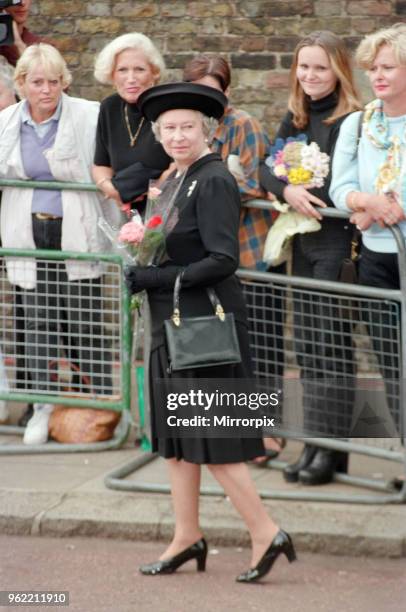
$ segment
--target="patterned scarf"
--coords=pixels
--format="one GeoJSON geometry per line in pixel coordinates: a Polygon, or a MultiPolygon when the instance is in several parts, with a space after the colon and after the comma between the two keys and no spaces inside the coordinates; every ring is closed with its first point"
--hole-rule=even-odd
{"type": "Polygon", "coordinates": [[[402,159],[404,150],[406,143],[406,120],[403,134],[401,138],[397,135],[389,136],[389,122],[387,117],[383,110],[383,101],[376,99],[368,104],[365,108],[363,124],[363,130],[370,141],[377,149],[386,149],[386,157],[383,163],[380,165],[374,185],[376,193],[383,193],[394,192],[400,196],[402,204],[405,205],[406,187],[405,175],[406,173],[406,159],[402,159]]]}

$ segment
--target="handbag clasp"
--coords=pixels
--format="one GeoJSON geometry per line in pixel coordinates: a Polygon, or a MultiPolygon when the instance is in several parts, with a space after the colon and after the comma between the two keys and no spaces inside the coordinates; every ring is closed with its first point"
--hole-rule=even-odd
{"type": "Polygon", "coordinates": [[[180,310],[177,308],[175,308],[173,312],[173,314],[171,318],[175,326],[179,327],[180,325],[180,310]]]}
{"type": "Polygon", "coordinates": [[[218,316],[221,321],[223,321],[225,320],[225,316],[224,311],[220,303],[216,305],[216,311],[215,309],[216,316],[218,316]]]}

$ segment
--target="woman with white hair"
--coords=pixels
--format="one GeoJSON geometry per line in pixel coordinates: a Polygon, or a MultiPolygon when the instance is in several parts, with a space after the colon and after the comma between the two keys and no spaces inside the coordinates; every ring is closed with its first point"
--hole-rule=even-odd
{"type": "MultiPolygon", "coordinates": [[[[30,179],[44,181],[90,182],[99,103],[68,96],[64,91],[71,82],[71,75],[61,54],[51,45],[40,43],[27,48],[18,61],[15,72],[15,81],[22,100],[0,112],[0,176],[10,179],[30,179]]],[[[105,370],[103,354],[109,346],[97,346],[91,336],[100,337],[100,286],[101,266],[95,261],[36,262],[32,259],[11,258],[7,260],[8,281],[16,287],[22,305],[25,329],[27,369],[31,376],[34,391],[48,393],[54,389],[50,380],[49,362],[58,358],[61,332],[58,322],[65,321],[71,352],[76,351],[81,371],[89,376],[95,393],[102,394],[111,386],[111,373],[105,370]],[[80,307],[84,299],[88,299],[88,308],[80,307]]],[[[87,253],[103,251],[104,242],[98,230],[98,218],[109,208],[116,212],[114,205],[103,205],[99,194],[81,191],[44,190],[35,188],[4,187],[1,212],[1,235],[3,247],[13,249],[52,249],[87,253]]],[[[28,444],[43,444],[48,438],[48,419],[53,407],[47,404],[34,404],[34,414],[25,431],[24,442],[28,444]]]]}
{"type": "Polygon", "coordinates": [[[142,212],[149,179],[158,178],[169,165],[170,160],[152,134],[151,124],[142,117],[137,105],[138,98],[145,90],[158,83],[165,69],[164,61],[159,51],[148,37],[140,33],[132,32],[118,37],[105,46],[98,56],[95,63],[95,79],[104,84],[112,84],[117,91],[102,102],[97,130],[93,172],[93,177],[97,185],[107,198],[113,198],[120,206],[131,203],[142,212]]]}

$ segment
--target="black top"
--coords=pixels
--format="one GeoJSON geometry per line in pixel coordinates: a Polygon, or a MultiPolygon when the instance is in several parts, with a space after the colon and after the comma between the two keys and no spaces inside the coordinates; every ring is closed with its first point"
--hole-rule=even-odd
{"type": "MultiPolygon", "coordinates": [[[[238,235],[240,211],[240,197],[237,183],[222,161],[220,155],[211,153],[194,162],[189,168],[180,190],[175,204],[179,210],[179,218],[177,224],[167,238],[167,252],[170,259],[164,266],[176,269],[184,268],[180,304],[181,314],[185,316],[199,316],[213,313],[213,308],[207,296],[205,287],[210,286],[214,287],[225,311],[234,313],[236,320],[246,322],[245,304],[239,282],[234,273],[238,267],[239,257],[238,235]]],[[[152,319],[153,347],[163,342],[163,321],[172,315],[173,288],[148,290],[152,319]]]]}
{"type": "MultiPolygon", "coordinates": [[[[322,122],[331,116],[337,103],[337,93],[333,93],[320,100],[313,101],[309,99],[309,124],[304,128],[299,129],[294,126],[292,121],[293,115],[291,111],[287,112],[282,121],[275,138],[285,138],[305,133],[308,138],[308,144],[315,141],[319,146],[320,150],[332,157],[339,132],[340,126],[346,116],[341,117],[332,124],[328,125],[322,122]]],[[[285,182],[275,177],[268,166],[263,162],[260,167],[260,181],[261,185],[265,190],[274,193],[278,199],[283,200],[283,191],[286,186],[285,182]]],[[[322,200],[328,206],[333,207],[334,205],[329,196],[329,190],[331,179],[332,160],[330,158],[330,166],[329,173],[325,180],[323,187],[310,190],[311,193],[322,200]]]]}
{"type": "Polygon", "coordinates": [[[150,122],[144,121],[135,144],[131,148],[129,133],[126,125],[124,111],[127,104],[129,121],[132,134],[135,135],[142,117],[136,104],[128,104],[116,93],[104,99],[101,104],[96,135],[96,147],[94,159],[95,165],[111,167],[115,173],[137,162],[141,162],[147,167],[165,170],[171,161],[153,135],[150,122]]]}

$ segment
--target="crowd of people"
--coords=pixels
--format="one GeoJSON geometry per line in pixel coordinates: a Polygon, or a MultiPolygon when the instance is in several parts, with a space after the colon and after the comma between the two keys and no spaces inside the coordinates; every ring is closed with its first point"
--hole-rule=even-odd
{"type": "MultiPolygon", "coordinates": [[[[198,54],[184,66],[182,82],[161,84],[165,79],[165,62],[154,42],[136,31],[115,38],[100,51],[95,62],[94,78],[116,90],[100,103],[70,96],[71,73],[53,42],[40,40],[25,28],[30,2],[8,9],[14,19],[15,46],[0,49],[4,59],[0,66],[0,174],[1,178],[85,182],[93,179],[98,193],[5,187],[2,191],[0,240],[5,248],[102,252],[106,247],[97,224],[100,217],[112,218],[135,210],[144,215],[149,180],[184,176],[175,201],[179,217],[166,239],[166,258],[160,265],[132,266],[126,269],[126,284],[132,293],[147,291],[151,332],[145,357],[148,362],[152,448],[167,462],[175,512],[175,537],[158,561],[139,568],[144,575],[170,574],[187,561],[196,559],[197,569],[204,572],[208,547],[199,525],[200,466],[206,464],[245,522],[253,544],[250,568],[236,577],[238,582],[255,582],[269,572],[280,553],[293,562],[296,557],[292,539],[270,518],[257,493],[246,464],[278,453],[285,441],[266,437],[192,438],[160,435],[158,426],[166,389],[172,379],[244,379],[254,377],[248,331],[258,309],[265,306],[270,316],[256,331],[263,344],[256,347],[257,377],[284,377],[283,294],[257,293],[254,302],[246,305],[236,268],[267,270],[262,256],[264,243],[273,221],[271,211],[240,205],[256,198],[276,200],[321,224],[320,230],[293,236],[292,275],[323,281],[338,281],[343,260],[350,257],[354,225],[363,233],[358,282],[369,286],[400,289],[396,244],[388,226],[397,224],[406,238],[406,24],[399,24],[366,36],[357,49],[355,60],[369,77],[375,99],[364,107],[356,91],[349,52],[341,38],[327,30],[306,35],[294,50],[287,109],[274,140],[314,143],[331,161],[323,184],[288,182],[268,162],[273,146],[265,128],[251,115],[231,105],[231,68],[227,60],[216,54],[198,54]],[[210,316],[213,308],[207,289],[213,287],[224,311],[233,314],[241,357],[240,362],[171,372],[164,322],[171,318],[174,286],[181,283],[182,317],[210,316]],[[320,209],[333,206],[348,211],[351,219],[322,217],[320,209]],[[270,369],[266,356],[273,349],[277,366],[270,369]],[[270,329],[276,330],[277,342],[269,348],[270,329]],[[165,386],[154,386],[158,378],[165,386]]],[[[49,312],[60,308],[71,338],[80,338],[82,358],[96,363],[91,374],[94,386],[111,387],[111,372],[96,367],[109,345],[93,347],[91,358],[82,342],[101,326],[92,313],[99,311],[101,267],[83,262],[56,263],[45,271],[28,260],[7,260],[8,281],[15,286],[27,344],[25,354],[33,388],[46,393],[48,386],[46,363],[56,358],[60,331],[49,312]],[[69,280],[70,294],[57,305],[50,289],[69,280]],[[88,298],[88,316],[77,318],[74,299],[88,298]]],[[[343,333],[343,322],[328,313],[318,295],[305,302],[293,291],[294,342],[303,389],[304,429],[334,438],[349,430],[354,401],[355,362],[350,329],[343,333]]],[[[305,444],[298,460],[284,469],[285,481],[316,485],[331,482],[336,471],[347,471],[347,454],[305,444]]],[[[23,436],[26,445],[46,442],[52,404],[36,404],[23,436]]],[[[393,354],[389,372],[386,351],[376,346],[393,416],[400,427],[399,380],[393,380],[393,354]]],[[[365,322],[373,338],[378,327],[390,330],[393,320],[377,308],[365,322]]],[[[271,270],[286,275],[285,264],[271,270]]],[[[400,367],[400,340],[397,346],[397,372],[400,367]]]]}

